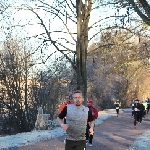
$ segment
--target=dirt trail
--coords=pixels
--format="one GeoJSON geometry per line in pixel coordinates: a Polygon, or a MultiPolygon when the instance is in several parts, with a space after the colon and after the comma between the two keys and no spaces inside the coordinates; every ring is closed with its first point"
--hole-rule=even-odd
{"type": "MultiPolygon", "coordinates": [[[[148,119],[143,120],[142,124],[139,124],[138,123],[136,131],[133,127],[133,117],[131,117],[131,113],[126,113],[122,112],[124,113],[119,114],[119,117],[113,116],[107,119],[101,124],[96,126],[95,128],[95,132],[93,141],[93,145],[92,147],[88,147],[87,145],[87,150],[127,150],[132,143],[133,143],[135,139],[141,135],[141,134],[150,129],[150,121],[146,120],[148,119]]],[[[64,142],[63,142],[65,137],[63,135],[63,137],[51,139],[52,140],[43,141],[36,143],[32,145],[25,146],[18,148],[16,147],[8,149],[11,150],[64,150],[64,142]]]]}

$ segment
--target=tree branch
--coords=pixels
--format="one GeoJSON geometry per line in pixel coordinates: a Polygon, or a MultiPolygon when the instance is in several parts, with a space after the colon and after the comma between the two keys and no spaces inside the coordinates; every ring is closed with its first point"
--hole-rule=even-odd
{"type": "Polygon", "coordinates": [[[143,21],[144,22],[148,24],[150,27],[150,18],[143,14],[135,3],[134,0],[128,0],[130,4],[131,4],[135,11],[141,18],[143,21]]]}

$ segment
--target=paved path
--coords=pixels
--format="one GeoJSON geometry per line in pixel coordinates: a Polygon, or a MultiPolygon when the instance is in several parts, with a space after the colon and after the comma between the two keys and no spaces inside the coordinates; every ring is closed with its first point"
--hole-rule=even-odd
{"type": "MultiPolygon", "coordinates": [[[[97,125],[95,128],[95,132],[93,142],[93,146],[91,147],[87,147],[87,150],[127,150],[132,143],[133,143],[135,139],[141,135],[141,134],[150,129],[150,121],[146,120],[148,119],[143,120],[142,124],[138,124],[136,129],[133,128],[133,117],[131,117],[131,113],[124,113],[124,112],[120,114],[119,117],[113,116],[107,119],[101,124],[97,125]]],[[[63,137],[51,139],[52,140],[43,141],[33,144],[35,145],[30,145],[18,148],[16,147],[8,149],[11,150],[64,150],[64,144],[63,142],[65,137],[63,135],[63,137]]]]}

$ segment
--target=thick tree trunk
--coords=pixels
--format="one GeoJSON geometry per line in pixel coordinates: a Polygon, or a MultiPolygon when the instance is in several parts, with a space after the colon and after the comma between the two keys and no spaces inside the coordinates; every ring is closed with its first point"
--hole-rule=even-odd
{"type": "Polygon", "coordinates": [[[85,4],[82,3],[82,0],[76,0],[76,4],[77,22],[77,41],[76,45],[77,59],[77,89],[82,90],[85,99],[85,103],[86,103],[87,95],[87,79],[86,64],[87,56],[88,38],[88,25],[90,17],[90,13],[92,4],[92,0],[85,0],[85,4]]]}
{"type": "Polygon", "coordinates": [[[80,44],[81,30],[81,0],[76,0],[76,6],[77,20],[77,35],[76,50],[77,55],[76,59],[77,71],[76,69],[77,77],[77,88],[78,90],[82,90],[81,87],[82,83],[81,78],[81,64],[80,66],[81,62],[81,55],[80,44]]]}

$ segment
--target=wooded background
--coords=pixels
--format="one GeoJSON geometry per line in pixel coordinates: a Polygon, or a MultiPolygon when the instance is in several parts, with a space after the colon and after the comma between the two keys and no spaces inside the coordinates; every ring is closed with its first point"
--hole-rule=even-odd
{"type": "Polygon", "coordinates": [[[71,95],[74,90],[78,89],[83,91],[85,99],[92,98],[96,107],[100,110],[114,108],[114,101],[119,99],[123,107],[130,107],[131,101],[137,97],[141,100],[144,100],[150,96],[150,40],[150,3],[145,0],[113,0],[98,1],[86,0],[55,0],[50,2],[45,0],[29,0],[16,2],[2,0],[0,3],[0,17],[1,21],[0,26],[1,39],[0,44],[0,118],[0,130],[1,134],[13,134],[21,132],[33,131],[37,115],[37,109],[42,106],[44,113],[50,114],[50,119],[54,120],[57,114],[57,110],[67,94],[71,95]]]}

